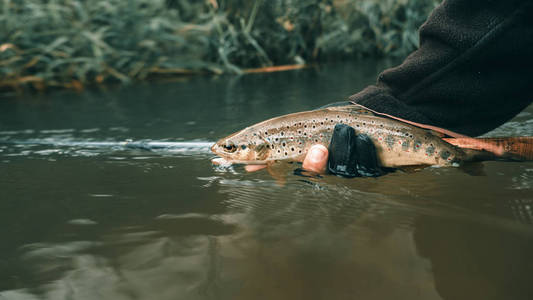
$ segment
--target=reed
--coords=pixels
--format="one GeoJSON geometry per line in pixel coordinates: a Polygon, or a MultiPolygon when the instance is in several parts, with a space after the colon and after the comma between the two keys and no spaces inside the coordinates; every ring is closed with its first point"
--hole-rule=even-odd
{"type": "Polygon", "coordinates": [[[247,69],[374,56],[404,56],[415,48],[418,42],[417,29],[437,3],[435,0],[254,0],[93,0],[1,0],[0,5],[0,90],[21,90],[27,87],[40,90],[50,87],[62,87],[79,89],[88,84],[117,82],[122,83],[158,77],[203,73],[240,73],[247,69]]]}

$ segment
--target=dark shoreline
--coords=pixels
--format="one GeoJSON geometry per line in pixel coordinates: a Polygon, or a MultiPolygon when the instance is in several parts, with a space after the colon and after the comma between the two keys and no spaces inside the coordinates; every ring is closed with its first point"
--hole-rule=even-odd
{"type": "Polygon", "coordinates": [[[121,1],[117,0],[84,2],[79,0],[63,1],[24,1],[6,2],[0,11],[0,35],[3,41],[0,45],[0,92],[41,91],[60,88],[80,90],[88,86],[104,84],[121,84],[162,78],[190,76],[201,74],[242,74],[252,69],[256,72],[287,65],[295,66],[368,57],[403,57],[418,45],[417,29],[438,1],[432,0],[385,1],[327,0],[303,0],[289,5],[286,1],[246,1],[238,0],[214,1],[121,1]]]}

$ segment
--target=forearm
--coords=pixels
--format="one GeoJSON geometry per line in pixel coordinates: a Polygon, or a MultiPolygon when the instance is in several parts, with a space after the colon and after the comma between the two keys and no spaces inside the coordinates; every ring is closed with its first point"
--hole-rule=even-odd
{"type": "Polygon", "coordinates": [[[533,98],[533,4],[528,1],[482,1],[450,0],[444,2],[434,10],[426,22],[420,29],[420,48],[407,57],[401,65],[384,71],[379,77],[377,83],[350,97],[350,100],[377,111],[413,121],[438,126],[469,135],[478,135],[500,125],[515,115],[529,104],[533,98]]]}

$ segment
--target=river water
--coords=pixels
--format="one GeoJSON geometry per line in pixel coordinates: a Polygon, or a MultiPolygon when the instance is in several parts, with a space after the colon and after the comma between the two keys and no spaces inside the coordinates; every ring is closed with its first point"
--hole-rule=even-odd
{"type": "MultiPolygon", "coordinates": [[[[387,63],[369,61],[278,73],[184,79],[180,81],[92,90],[79,93],[67,91],[0,99],[0,299],[533,299],[533,162],[484,162],[461,168],[428,168],[415,172],[395,172],[379,178],[346,179],[333,176],[309,178],[292,174],[297,165],[281,165],[273,177],[265,170],[247,174],[242,166],[213,167],[208,147],[217,139],[250,124],[285,113],[305,110],[340,100],[371,83],[387,63]]],[[[533,131],[533,105],[490,135],[531,135],[533,131]]]]}

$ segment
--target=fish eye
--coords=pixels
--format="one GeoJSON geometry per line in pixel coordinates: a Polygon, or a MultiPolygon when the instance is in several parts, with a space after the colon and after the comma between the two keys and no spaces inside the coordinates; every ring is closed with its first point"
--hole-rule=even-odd
{"type": "Polygon", "coordinates": [[[235,145],[231,144],[230,145],[226,145],[222,147],[226,150],[226,151],[231,153],[236,151],[237,147],[235,145]]]}
{"type": "Polygon", "coordinates": [[[247,148],[246,145],[241,145],[241,149],[244,150],[247,148]]]}

